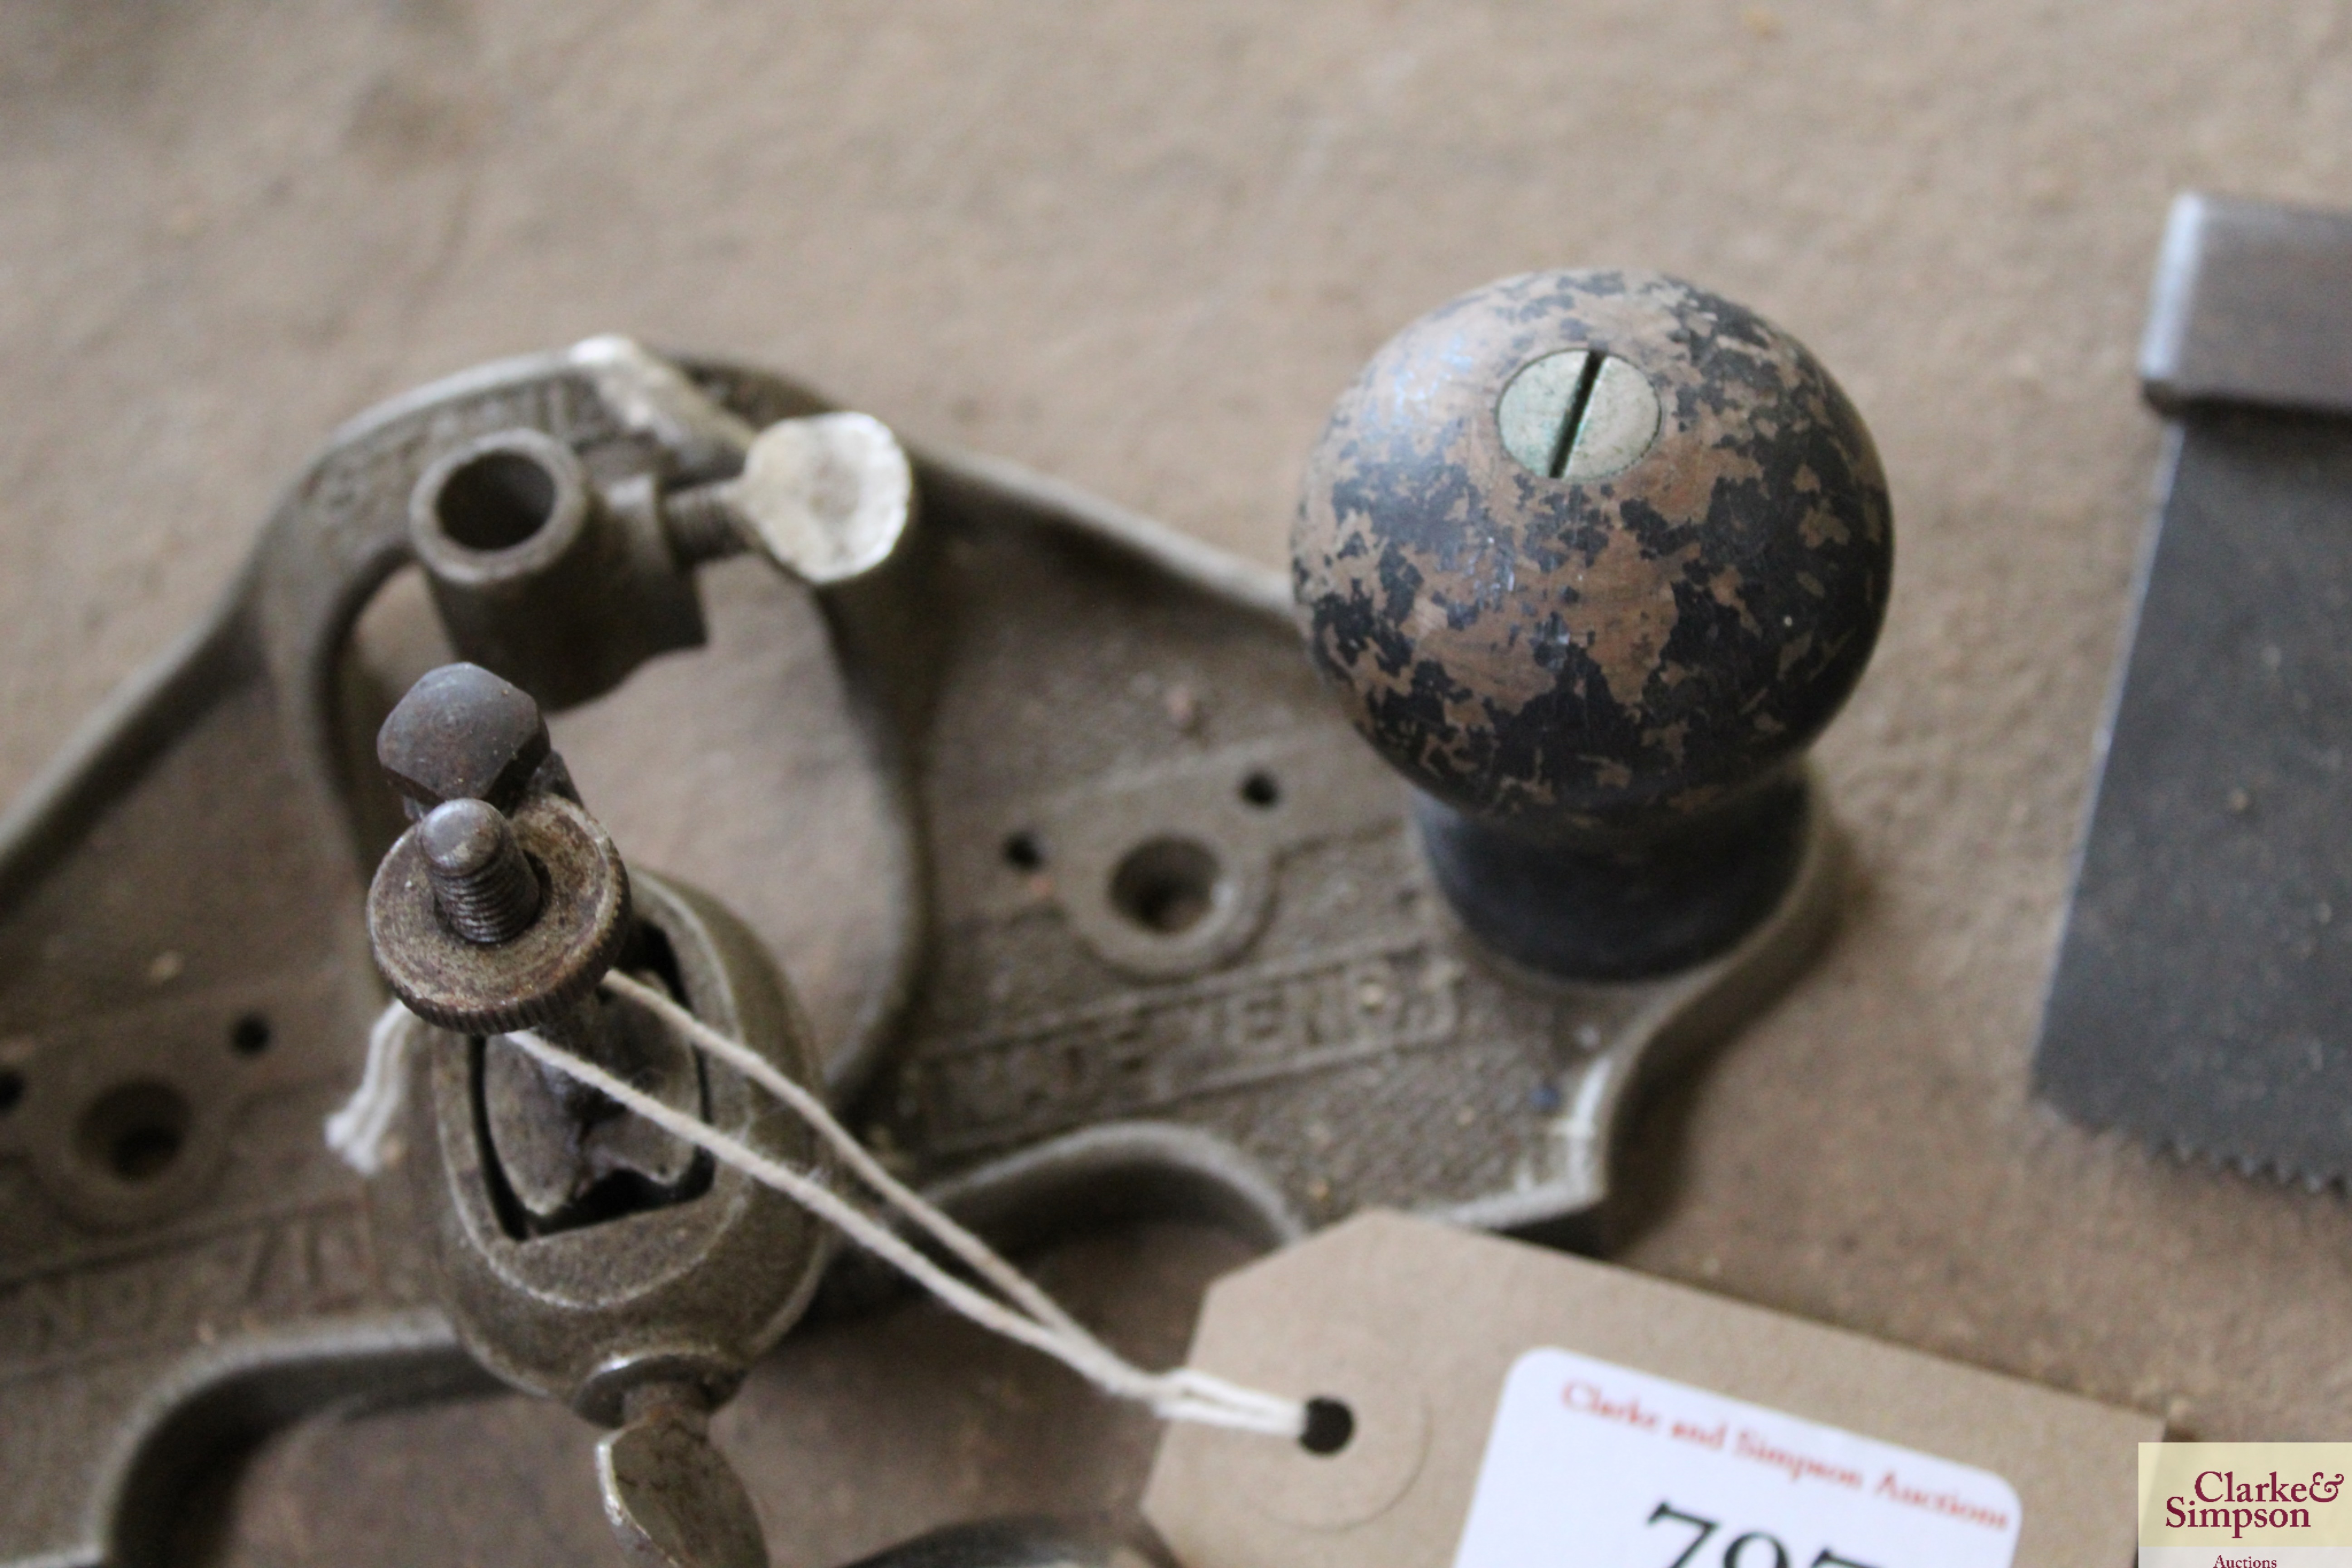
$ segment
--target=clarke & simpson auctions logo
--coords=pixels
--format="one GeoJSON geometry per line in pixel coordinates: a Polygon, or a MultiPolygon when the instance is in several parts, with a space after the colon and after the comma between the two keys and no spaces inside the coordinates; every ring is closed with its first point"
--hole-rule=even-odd
{"type": "Polygon", "coordinates": [[[2178,1443],[2141,1445],[2139,1470],[2139,1568],[2352,1568],[2352,1495],[2347,1495],[2347,1474],[2352,1474],[2352,1444],[2251,1444],[2178,1443]]]}
{"type": "MultiPolygon", "coordinates": [[[[2241,1481],[2234,1471],[2204,1470],[2196,1475],[2189,1496],[2175,1494],[2165,1498],[2166,1524],[2179,1529],[2230,1529],[2233,1539],[2242,1539],[2244,1529],[2311,1529],[2310,1504],[2335,1503],[2345,1481],[2345,1473],[2315,1471],[2308,1481],[2283,1481],[2275,1469],[2258,1481],[2241,1481]]],[[[2237,1568],[2237,1564],[2217,1563],[2217,1568],[2237,1568]]]]}

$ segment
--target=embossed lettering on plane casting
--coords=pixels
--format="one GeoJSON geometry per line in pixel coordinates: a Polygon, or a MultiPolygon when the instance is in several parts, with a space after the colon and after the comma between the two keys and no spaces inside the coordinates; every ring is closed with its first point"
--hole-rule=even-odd
{"type": "Polygon", "coordinates": [[[1133,993],[1089,1006],[1048,1014],[925,1052],[916,1065],[927,1143],[933,1154],[952,1154],[1114,1117],[1153,1110],[1268,1080],[1297,1077],[1452,1038],[1458,1026],[1460,967],[1423,936],[1319,952],[1160,991],[1133,993]]]}
{"type": "Polygon", "coordinates": [[[364,1215],[356,1204],[337,1203],[248,1219],[243,1224],[98,1262],[85,1261],[0,1281],[0,1384],[181,1342],[202,1342],[213,1332],[227,1332],[347,1306],[363,1306],[374,1293],[374,1271],[364,1215]]]}

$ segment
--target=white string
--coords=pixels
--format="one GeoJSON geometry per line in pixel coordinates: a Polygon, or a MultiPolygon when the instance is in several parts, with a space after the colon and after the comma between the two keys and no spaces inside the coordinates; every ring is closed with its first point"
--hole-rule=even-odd
{"type": "Polygon", "coordinates": [[[710,1055],[761,1085],[827,1141],[852,1171],[886,1202],[908,1217],[1032,1316],[1067,1333],[1091,1339],[1091,1335],[1046,1294],[978,1238],[892,1175],[860,1141],[841,1125],[817,1096],[754,1051],[702,1021],[661,991],[614,970],[605,976],[606,989],[653,1012],[710,1055]]]}
{"type": "MultiPolygon", "coordinates": [[[[846,1200],[814,1173],[769,1158],[729,1134],[668,1106],[531,1031],[512,1031],[505,1037],[538,1061],[596,1089],[626,1109],[784,1194],[896,1268],[971,1321],[1061,1361],[1107,1392],[1146,1404],[1160,1416],[1296,1438],[1306,1430],[1304,1403],[1246,1388],[1192,1368],[1150,1373],[1111,1351],[985,1243],[890,1174],[816,1097],[740,1043],[704,1024],[662,993],[616,973],[605,976],[605,988],[659,1015],[708,1053],[764,1088],[821,1136],[863,1182],[1010,1300],[1010,1305],[956,1278],[877,1218],[846,1200]]],[[[365,1174],[381,1166],[385,1136],[400,1108],[406,1027],[396,1001],[373,1031],[367,1069],[352,1100],[329,1122],[329,1143],[365,1174]]]]}
{"type": "Polygon", "coordinates": [[[411,1033],[407,1010],[395,999],[373,1024],[362,1083],[343,1107],[325,1121],[324,1134],[326,1144],[363,1177],[378,1174],[394,1150],[394,1135],[404,1104],[408,1077],[406,1064],[411,1033]]]}

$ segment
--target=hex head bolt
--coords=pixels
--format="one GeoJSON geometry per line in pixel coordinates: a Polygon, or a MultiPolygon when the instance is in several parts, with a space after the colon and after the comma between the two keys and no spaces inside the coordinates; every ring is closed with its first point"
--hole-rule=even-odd
{"type": "Polygon", "coordinates": [[[1410,326],[1378,353],[1339,402],[1311,460],[1293,542],[1295,588],[1310,653],[1361,732],[1419,791],[1415,813],[1436,882],[1467,928],[1508,959],[1567,978],[1633,979],[1672,973],[1723,952],[1770,912],[1795,875],[1810,827],[1802,754],[1859,679],[1881,623],[1892,573],[1891,507],[1868,430],[1832,379],[1800,343],[1737,304],[1670,279],[1640,273],[1562,271],[1523,275],[1470,292],[1410,326]]]}
{"type": "Polygon", "coordinates": [[[379,762],[422,819],[387,854],[370,889],[370,931],[379,966],[404,1003],[429,1023],[471,1036],[541,1027],[592,1049],[602,1036],[580,1012],[632,931],[625,869],[609,837],[576,802],[533,700],[488,670],[459,663],[429,672],[401,700],[378,733],[379,762]]]}
{"type": "MultiPolygon", "coordinates": [[[[609,838],[575,800],[555,791],[568,783],[530,698],[478,667],[450,666],[420,679],[387,721],[378,739],[387,774],[418,804],[438,800],[388,853],[370,889],[369,928],[378,966],[404,1004],[425,1020],[457,1033],[487,1037],[530,1028],[689,1111],[699,1104],[699,1076],[691,1049],[661,1032],[642,1033],[593,995],[635,929],[626,872],[609,838]],[[510,807],[453,791],[479,787],[493,791],[510,807]]],[[[616,1170],[635,1171],[658,1192],[680,1192],[695,1163],[692,1146],[619,1111],[604,1096],[494,1040],[486,1048],[480,1079],[486,1121],[502,1179],[539,1232],[565,1228],[594,1214],[597,1184],[616,1170]]]]}
{"type": "Polygon", "coordinates": [[[552,750],[548,731],[538,703],[527,693],[487,669],[470,663],[455,663],[429,671],[416,681],[379,728],[377,759],[387,781],[401,795],[413,821],[447,801],[474,798],[507,813],[536,786],[577,798],[552,750]]]}

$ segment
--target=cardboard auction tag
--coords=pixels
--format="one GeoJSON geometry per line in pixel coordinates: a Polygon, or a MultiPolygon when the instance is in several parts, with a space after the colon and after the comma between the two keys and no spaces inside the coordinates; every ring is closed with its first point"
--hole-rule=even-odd
{"type": "Polygon", "coordinates": [[[1392,1214],[1368,1213],[1226,1277],[1210,1289],[1188,1364],[1271,1392],[1342,1402],[1355,1419],[1348,1442],[1327,1455],[1279,1439],[1180,1423],[1163,1437],[1143,1510],[1186,1568],[1541,1568],[1587,1563],[1612,1568],[2038,1568],[2127,1561],[2135,1541],[2137,1444],[2160,1436],[2161,1422],[1567,1255],[1392,1214]]]}

